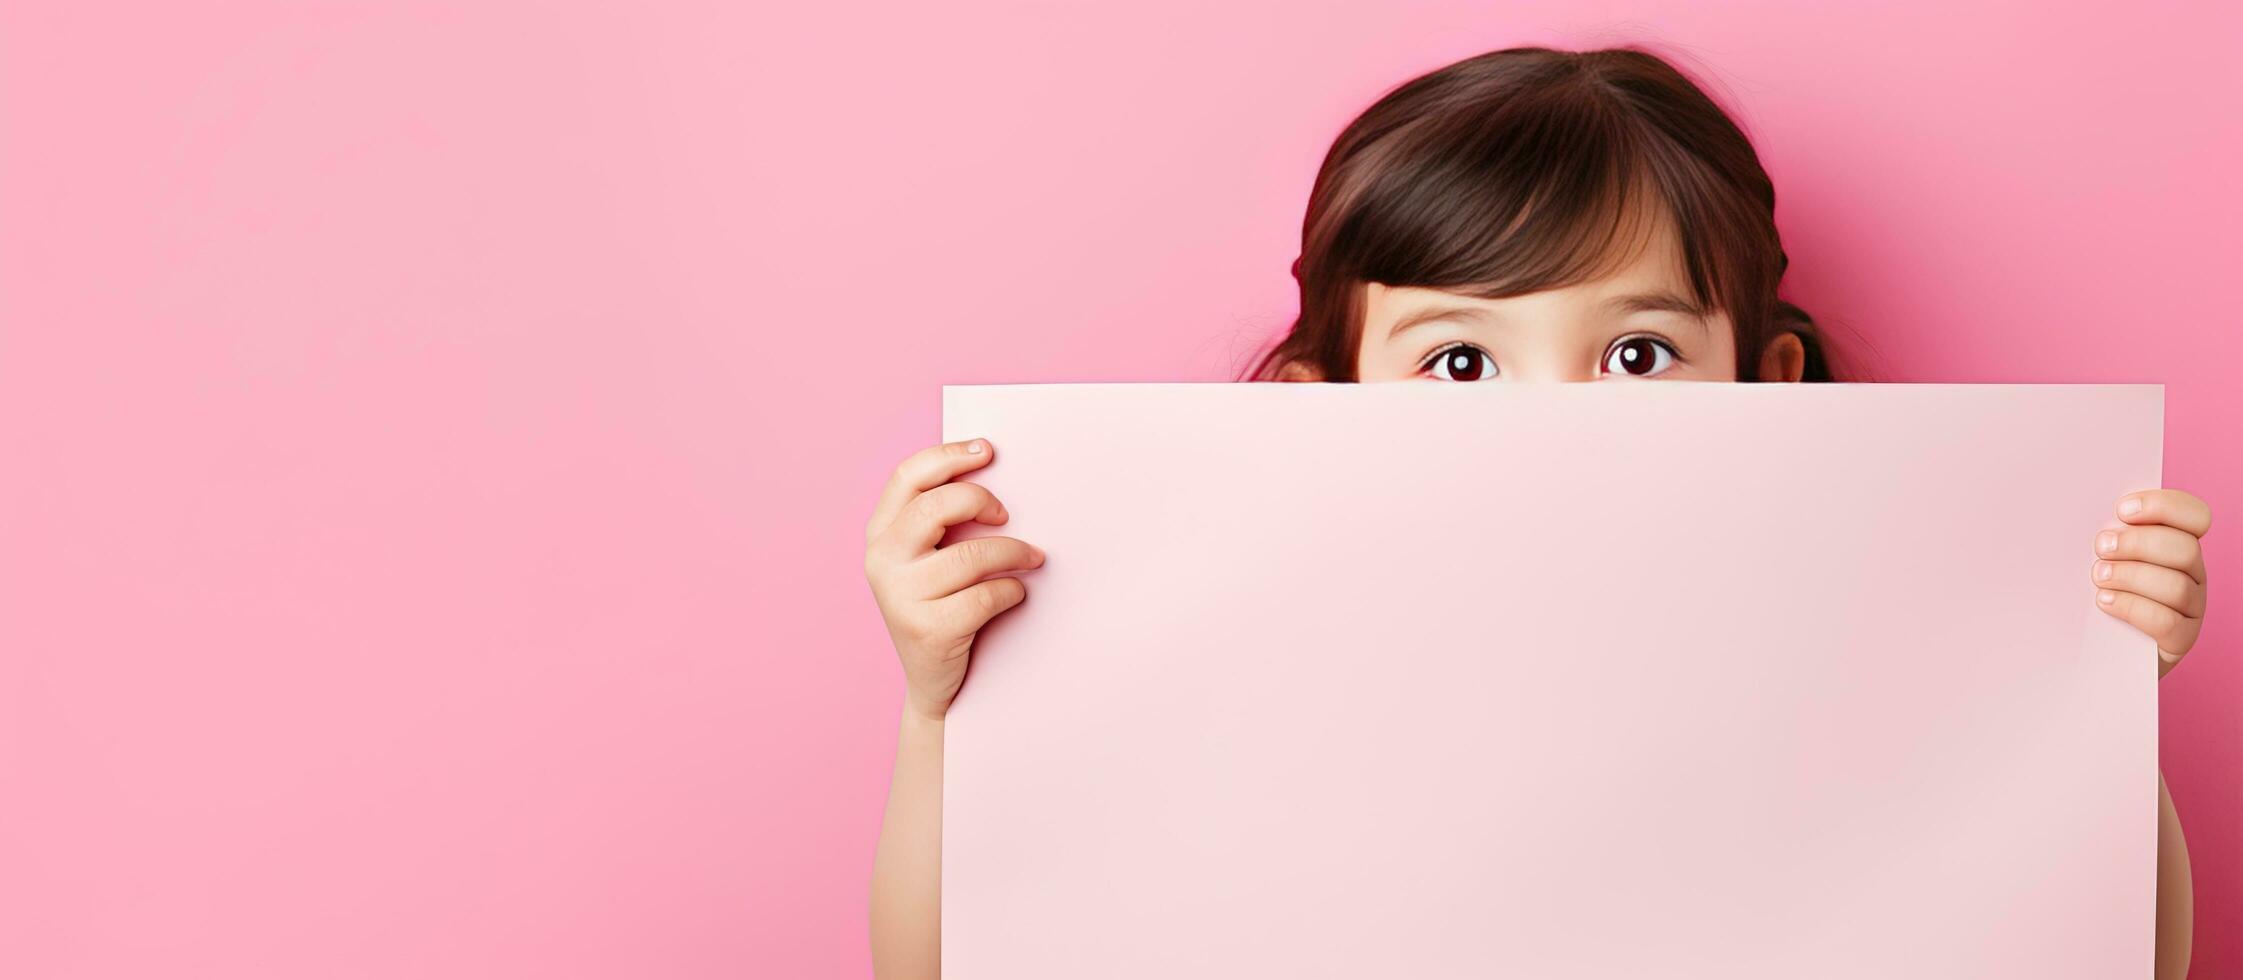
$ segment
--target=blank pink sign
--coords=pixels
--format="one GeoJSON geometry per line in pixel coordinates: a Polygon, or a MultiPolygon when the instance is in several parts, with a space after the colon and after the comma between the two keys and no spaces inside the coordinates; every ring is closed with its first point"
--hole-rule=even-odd
{"type": "Polygon", "coordinates": [[[1048,550],[1025,603],[986,629],[947,727],[942,916],[944,975],[956,979],[1329,977],[2106,978],[2148,975],[2152,959],[2157,747],[2154,644],[2094,607],[2090,547],[2123,493],[2159,485],[2162,391],[2158,386],[1134,384],[946,387],[945,438],[990,437],[997,460],[975,476],[1008,504],[1013,533],[1048,550]]]}

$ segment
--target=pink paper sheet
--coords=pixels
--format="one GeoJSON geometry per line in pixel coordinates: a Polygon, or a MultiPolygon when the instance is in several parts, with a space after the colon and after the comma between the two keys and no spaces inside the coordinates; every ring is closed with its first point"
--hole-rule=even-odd
{"type": "Polygon", "coordinates": [[[2151,640],[2094,608],[2090,544],[2122,493],[2159,485],[2162,389],[2156,386],[1459,384],[956,385],[944,390],[944,438],[989,437],[997,460],[975,475],[1014,515],[1002,529],[1048,550],[1025,603],[985,629],[946,731],[942,928],[949,980],[1267,977],[1972,977],[2147,977],[2152,959],[2156,788],[2156,658],[2151,640]]]}

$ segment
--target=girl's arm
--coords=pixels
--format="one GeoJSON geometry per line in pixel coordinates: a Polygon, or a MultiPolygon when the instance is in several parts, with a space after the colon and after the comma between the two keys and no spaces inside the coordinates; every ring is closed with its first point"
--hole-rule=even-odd
{"type": "Polygon", "coordinates": [[[1025,584],[1009,573],[1041,566],[1043,551],[1013,537],[986,535],[939,546],[949,527],[970,522],[999,526],[1010,519],[1003,505],[983,486],[953,480],[990,462],[994,451],[984,439],[935,446],[909,457],[894,471],[866,528],[865,571],[905,673],[906,694],[889,797],[874,861],[869,916],[875,975],[883,980],[931,980],[940,976],[940,875],[944,716],[964,678],[972,642],[986,622],[1025,599],[1025,584]]]}
{"type": "Polygon", "coordinates": [[[2187,974],[2192,952],[2193,916],[2192,874],[2186,844],[2174,805],[2160,772],[2160,810],[2158,838],[2155,962],[2154,976],[2159,980],[2183,980],[2187,974]]]}
{"type": "Polygon", "coordinates": [[[871,940],[875,975],[883,980],[934,980],[940,976],[940,858],[941,847],[943,719],[908,709],[903,712],[890,791],[875,858],[870,907],[871,940]]]}

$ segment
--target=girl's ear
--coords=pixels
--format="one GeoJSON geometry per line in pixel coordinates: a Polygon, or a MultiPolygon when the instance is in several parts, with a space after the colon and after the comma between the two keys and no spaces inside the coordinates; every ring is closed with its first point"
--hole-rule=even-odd
{"type": "Polygon", "coordinates": [[[1324,380],[1322,372],[1313,366],[1299,360],[1289,360],[1283,364],[1275,374],[1275,380],[1283,382],[1318,382],[1324,380]]]}
{"type": "Polygon", "coordinates": [[[1793,332],[1785,331],[1770,341],[1763,350],[1759,366],[1759,380],[1766,382],[1799,382],[1803,376],[1805,363],[1805,347],[1799,336],[1793,332]]]}

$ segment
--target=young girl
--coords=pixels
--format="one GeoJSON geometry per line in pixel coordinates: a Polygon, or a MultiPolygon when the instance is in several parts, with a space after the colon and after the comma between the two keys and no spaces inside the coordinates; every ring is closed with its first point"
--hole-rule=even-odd
{"type": "MultiPolygon", "coordinates": [[[[1833,380],[1830,358],[1812,320],[1776,295],[1786,261],[1774,222],[1774,191],[1745,135],[1698,87],[1662,59],[1634,49],[1569,52],[1523,47],[1473,57],[1395,88],[1347,127],[1328,153],[1313,188],[1295,272],[1302,310],[1294,328],[1253,367],[1254,379],[1304,381],[1630,381],[1645,379],[1783,382],[1833,380]]],[[[984,439],[921,450],[898,465],[867,525],[866,572],[904,667],[908,691],[871,894],[872,947],[881,978],[937,977],[943,721],[979,628],[1026,596],[1016,572],[1042,565],[1042,550],[1015,538],[989,535],[938,548],[947,527],[968,521],[1002,525],[1008,512],[985,488],[958,480],[994,456],[984,439]]],[[[2100,608],[2156,638],[2163,675],[2195,643],[2206,598],[2199,539],[2211,523],[2207,505],[2184,492],[2151,489],[2115,502],[2124,530],[2101,532],[2085,556],[2100,608]]],[[[2192,919],[2188,860],[2179,825],[2161,780],[2156,976],[2186,975],[2192,919]]]]}

